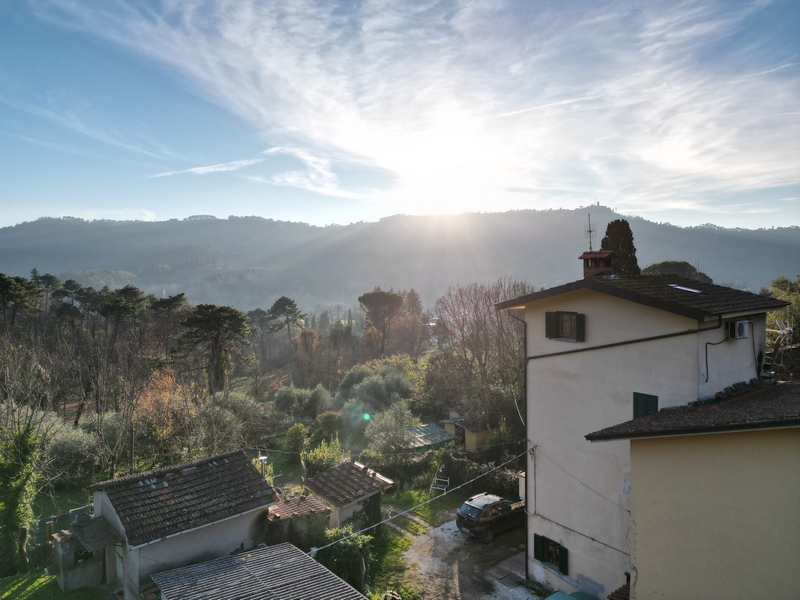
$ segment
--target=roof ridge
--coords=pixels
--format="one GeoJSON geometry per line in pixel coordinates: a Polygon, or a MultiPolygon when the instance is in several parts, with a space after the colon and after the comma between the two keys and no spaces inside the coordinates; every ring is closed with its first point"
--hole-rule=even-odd
{"type": "Polygon", "coordinates": [[[116,478],[95,483],[89,486],[90,490],[106,489],[117,485],[161,475],[193,467],[198,467],[204,464],[214,462],[215,460],[226,459],[240,454],[246,456],[243,450],[239,449],[202,458],[195,459],[182,463],[165,466],[135,474],[131,474],[116,478]]]}

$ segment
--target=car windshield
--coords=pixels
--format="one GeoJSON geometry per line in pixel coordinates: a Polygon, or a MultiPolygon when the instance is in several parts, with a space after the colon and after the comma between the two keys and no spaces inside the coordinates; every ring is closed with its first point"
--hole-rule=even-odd
{"type": "Polygon", "coordinates": [[[465,516],[467,516],[474,519],[478,519],[480,517],[481,511],[480,509],[474,506],[467,503],[463,503],[460,509],[460,513],[465,516]]]}

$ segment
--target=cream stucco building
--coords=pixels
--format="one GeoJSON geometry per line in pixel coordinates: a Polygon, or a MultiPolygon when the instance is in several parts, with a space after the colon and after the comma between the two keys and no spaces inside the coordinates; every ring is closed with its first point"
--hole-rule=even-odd
{"type": "Polygon", "coordinates": [[[601,599],[624,584],[630,568],[631,542],[631,502],[630,451],[627,439],[591,445],[584,435],[660,409],[706,398],[734,383],[758,378],[765,349],[766,312],[787,304],[768,297],[673,276],[617,278],[602,275],[611,253],[584,253],[584,279],[497,304],[498,309],[524,308],[526,325],[527,431],[529,448],[525,494],[528,514],[527,576],[556,590],[581,591],[601,599]]]}
{"type": "Polygon", "coordinates": [[[630,597],[634,600],[654,598],[702,598],[707,599],[796,597],[800,585],[800,383],[787,383],[749,390],[705,404],[657,413],[587,435],[591,441],[630,440],[631,464],[631,538],[632,543],[630,597]]]}

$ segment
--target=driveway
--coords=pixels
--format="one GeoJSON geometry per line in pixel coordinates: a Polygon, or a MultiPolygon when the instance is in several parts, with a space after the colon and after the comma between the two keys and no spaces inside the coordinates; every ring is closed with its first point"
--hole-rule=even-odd
{"type": "Polygon", "coordinates": [[[417,537],[405,554],[408,577],[423,591],[425,600],[536,600],[540,598],[520,583],[513,571],[524,573],[525,527],[520,527],[498,534],[492,543],[485,545],[457,530],[454,518],[435,528],[428,527],[427,532],[417,537]]]}

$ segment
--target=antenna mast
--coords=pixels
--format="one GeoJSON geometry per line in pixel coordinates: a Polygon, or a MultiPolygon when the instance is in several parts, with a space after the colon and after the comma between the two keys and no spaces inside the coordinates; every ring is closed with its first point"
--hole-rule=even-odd
{"type": "Polygon", "coordinates": [[[592,236],[595,230],[593,228],[592,230],[591,221],[591,216],[589,212],[588,217],[588,221],[589,225],[587,231],[589,235],[589,252],[593,251],[592,238],[592,236]]]}

